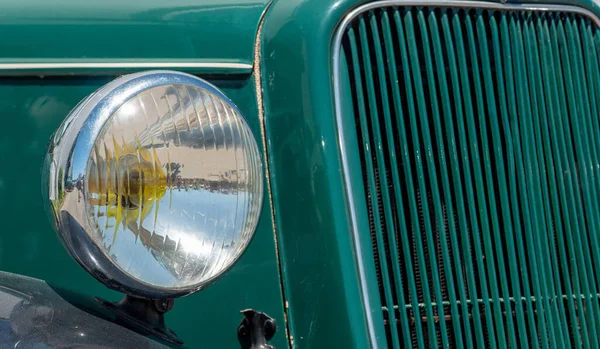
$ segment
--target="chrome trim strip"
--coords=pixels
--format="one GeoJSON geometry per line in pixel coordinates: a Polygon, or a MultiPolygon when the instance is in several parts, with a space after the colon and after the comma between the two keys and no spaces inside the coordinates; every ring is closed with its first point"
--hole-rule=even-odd
{"type": "Polygon", "coordinates": [[[377,337],[374,329],[372,315],[370,311],[371,301],[368,296],[364,265],[361,247],[358,243],[360,234],[357,230],[356,209],[351,193],[353,185],[350,180],[346,148],[342,120],[341,110],[340,79],[339,72],[341,43],[345,31],[352,20],[362,13],[373,9],[393,6],[446,7],[459,7],[504,10],[537,11],[568,12],[588,17],[600,28],[600,19],[591,11],[580,7],[568,5],[520,4],[507,4],[479,1],[459,0],[455,1],[425,0],[383,0],[360,6],[346,15],[336,31],[333,43],[333,70],[334,104],[341,159],[342,159],[342,171],[351,218],[352,230],[355,246],[355,251],[358,257],[357,263],[359,271],[365,311],[367,316],[368,328],[372,347],[377,349],[377,337]]]}
{"type": "Polygon", "coordinates": [[[0,70],[29,70],[52,69],[109,69],[136,68],[145,69],[168,68],[187,68],[226,69],[233,69],[252,70],[252,64],[238,63],[208,62],[92,62],[88,63],[84,62],[65,62],[63,63],[0,63],[0,70]]]}

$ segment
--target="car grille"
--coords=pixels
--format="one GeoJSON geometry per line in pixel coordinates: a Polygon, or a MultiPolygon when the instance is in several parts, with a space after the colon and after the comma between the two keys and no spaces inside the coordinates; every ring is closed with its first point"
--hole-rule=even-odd
{"type": "Polygon", "coordinates": [[[559,12],[518,9],[445,8],[427,7],[378,7],[356,16],[343,33],[341,74],[347,75],[352,102],[359,148],[348,152],[360,154],[383,318],[389,347],[454,347],[599,347],[600,225],[600,36],[596,23],[582,13],[559,12]]]}

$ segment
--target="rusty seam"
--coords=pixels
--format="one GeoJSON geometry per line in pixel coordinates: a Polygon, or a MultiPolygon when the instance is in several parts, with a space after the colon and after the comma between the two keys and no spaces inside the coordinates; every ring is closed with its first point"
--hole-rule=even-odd
{"type": "Polygon", "coordinates": [[[261,40],[262,30],[266,15],[274,0],[272,0],[265,9],[262,15],[257,31],[254,48],[254,58],[252,72],[254,79],[256,94],[258,114],[263,149],[265,174],[267,185],[274,238],[277,263],[280,281],[281,292],[283,299],[283,308],[285,327],[285,334],[290,348],[293,348],[293,337],[289,328],[288,313],[288,303],[285,292],[279,248],[275,215],[275,209],[273,199],[267,148],[266,133],[266,122],[264,112],[261,67],[260,61],[261,55],[261,40]]]}

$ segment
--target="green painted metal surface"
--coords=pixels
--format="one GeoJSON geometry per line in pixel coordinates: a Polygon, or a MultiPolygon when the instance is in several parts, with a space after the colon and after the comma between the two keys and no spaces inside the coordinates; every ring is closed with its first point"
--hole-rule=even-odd
{"type": "MultiPolygon", "coordinates": [[[[41,165],[45,154],[46,144],[51,135],[72,108],[87,95],[115,77],[82,77],[26,78],[0,78],[0,107],[2,111],[0,133],[0,218],[3,222],[3,231],[0,235],[0,268],[5,271],[26,275],[46,280],[49,284],[90,296],[100,296],[116,301],[122,296],[109,290],[83,271],[60,244],[47,218],[41,199],[41,165]]],[[[167,323],[186,343],[189,348],[234,348],[239,346],[236,331],[242,317],[239,311],[248,308],[259,309],[274,317],[280,324],[284,324],[283,307],[270,209],[266,198],[256,235],[248,249],[235,266],[213,285],[198,293],[176,300],[174,309],[167,314],[167,323]]],[[[239,80],[211,80],[231,98],[245,115],[255,135],[260,138],[260,132],[253,78],[246,76],[239,80]]],[[[280,349],[287,345],[284,331],[278,331],[272,343],[280,349]]]]}
{"type": "Polygon", "coordinates": [[[0,3],[0,33],[4,39],[0,41],[0,63],[21,63],[28,61],[43,62],[55,60],[62,61],[74,60],[84,62],[112,59],[121,61],[147,59],[171,62],[180,60],[197,62],[206,61],[252,63],[256,31],[260,18],[269,0],[154,0],[132,1],[111,0],[97,1],[55,0],[42,1],[34,0],[7,0],[0,3]]]}
{"type": "MultiPolygon", "coordinates": [[[[92,3],[66,0],[52,1],[7,1],[0,3],[0,30],[4,38],[0,44],[0,63],[62,63],[165,62],[184,63],[189,62],[252,63],[254,42],[259,21],[268,1],[252,0],[220,1],[105,1],[92,3]]],[[[1,71],[0,85],[3,126],[0,130],[0,159],[4,165],[0,167],[0,218],[5,223],[0,238],[0,269],[7,271],[37,277],[57,286],[87,295],[117,300],[121,296],[107,289],[88,275],[69,257],[52,230],[42,206],[40,185],[41,167],[47,141],[52,133],[77,102],[119,74],[139,69],[81,69],[1,71]]],[[[177,300],[175,308],[167,316],[167,323],[192,348],[238,347],[236,330],[241,318],[240,309],[255,308],[274,316],[280,324],[284,323],[282,299],[269,204],[266,199],[262,216],[253,242],[238,263],[218,282],[202,292],[177,300]]],[[[254,81],[247,70],[236,70],[234,75],[221,80],[215,74],[230,74],[231,70],[211,68],[185,71],[211,74],[209,78],[233,100],[246,116],[256,136],[260,137],[254,81]]],[[[279,331],[271,343],[278,347],[286,347],[285,331],[279,331]]]]}
{"type": "MultiPolygon", "coordinates": [[[[270,170],[285,297],[288,302],[288,323],[293,346],[299,348],[337,347],[344,348],[369,348],[369,337],[357,268],[341,168],[331,85],[331,42],[337,24],[348,10],[358,3],[349,1],[284,1],[273,3],[266,16],[261,37],[261,69],[270,170]]],[[[367,267],[372,269],[370,285],[376,285],[374,267],[372,261],[367,267]]],[[[368,218],[365,213],[359,219],[359,223],[368,229],[368,218]]],[[[380,348],[386,344],[382,325],[379,334],[380,348]]],[[[368,311],[381,314],[381,307],[375,307],[368,311]]],[[[363,244],[368,245],[370,237],[366,236],[363,244]]],[[[372,297],[378,297],[375,286],[372,297]]],[[[357,197],[365,196],[357,191],[357,197]]]]}
{"type": "Polygon", "coordinates": [[[600,32],[593,21],[580,15],[530,11],[476,10],[401,7],[371,10],[356,18],[346,31],[343,46],[347,62],[343,69],[354,107],[347,116],[356,118],[369,216],[382,306],[388,347],[598,347],[600,246],[599,209],[596,198],[600,185],[598,167],[600,150],[598,100],[600,32]]]}
{"type": "MultiPolygon", "coordinates": [[[[351,97],[342,100],[343,130],[370,129],[368,142],[377,146],[364,151],[365,133],[346,133],[344,146],[353,150],[348,166],[354,182],[369,184],[350,192],[358,209],[356,222],[362,249],[358,255],[353,241],[340,158],[332,88],[332,37],[343,16],[366,1],[339,0],[277,0],[266,15],[261,41],[260,61],[271,183],[288,322],[284,322],[278,271],[268,199],[256,237],[247,253],[223,279],[206,290],[178,301],[167,321],[191,347],[236,347],[235,329],[241,308],[256,307],[276,317],[281,327],[273,343],[277,348],[369,347],[368,315],[373,316],[374,345],[395,347],[463,342],[466,347],[514,345],[526,347],[528,337],[555,345],[594,347],[600,343],[596,329],[600,321],[597,298],[576,295],[597,295],[598,241],[589,238],[598,227],[598,169],[592,166],[600,150],[597,138],[599,104],[597,34],[571,18],[561,19],[562,27],[537,28],[551,17],[489,19],[474,12],[458,21],[447,14],[413,11],[409,22],[403,12],[388,11],[387,18],[363,15],[363,23],[353,27],[354,52],[348,35],[341,65],[371,73],[361,77],[363,111],[351,97]],[[398,262],[387,257],[393,249],[403,256],[415,256],[417,251],[436,250],[449,245],[441,254],[427,253],[398,262]],[[403,129],[385,126],[397,122],[397,107],[409,97],[414,101],[402,109],[403,129]],[[423,222],[421,239],[412,240],[410,222],[423,222]],[[365,283],[361,287],[356,259],[365,261],[365,283]],[[415,138],[421,150],[421,166],[415,166],[415,138]],[[404,45],[398,44],[398,20],[403,24],[404,45]],[[380,43],[366,51],[360,43],[364,40],[380,43]],[[413,163],[409,184],[403,163],[413,163]],[[382,98],[384,88],[387,102],[373,108],[371,103],[382,98]],[[368,55],[371,63],[357,62],[355,58],[368,55]],[[496,114],[480,113],[481,108],[495,108],[496,114]],[[365,294],[373,301],[367,309],[363,304],[365,294]],[[446,116],[460,112],[462,122],[446,116]],[[415,195],[421,191],[437,193],[428,197],[415,195]],[[537,237],[554,236],[561,244],[537,237]],[[439,142],[453,134],[455,143],[439,142]],[[427,30],[428,46],[419,35],[427,30]],[[458,155],[468,151],[470,163],[458,155]],[[397,220],[397,211],[404,213],[405,221],[397,220]],[[484,41],[482,33],[499,39],[484,41]],[[470,91],[469,99],[456,91],[470,91]],[[576,119],[564,119],[565,115],[581,115],[576,119]]],[[[95,5],[69,0],[40,2],[31,0],[0,3],[0,63],[148,61],[251,63],[257,26],[267,1],[105,1],[95,5]]],[[[0,237],[0,265],[2,269],[48,280],[51,284],[113,299],[119,298],[82,271],[59,244],[44,215],[40,200],[39,173],[46,140],[77,101],[124,70],[93,70],[36,72],[0,78],[0,105],[3,111],[0,133],[0,216],[6,224],[0,237]]],[[[258,136],[259,126],[253,81],[247,70],[223,80],[214,75],[230,71],[202,70],[238,104],[258,136]]],[[[352,96],[357,74],[342,74],[342,95],[352,96]]],[[[568,2],[597,11],[592,1],[568,2]]]]}
{"type": "MultiPolygon", "coordinates": [[[[389,13],[387,20],[364,17],[363,38],[378,43],[367,50],[372,63],[353,67],[351,47],[341,53],[342,65],[362,71],[364,117],[349,97],[357,76],[341,75],[342,113],[356,116],[343,118],[343,129],[372,128],[380,130],[369,135],[372,172],[362,170],[365,160],[362,134],[345,134],[345,144],[350,154],[348,167],[354,182],[368,182],[367,188],[354,188],[355,206],[360,208],[357,219],[361,245],[375,244],[375,250],[363,249],[361,257],[367,262],[366,288],[360,288],[355,261],[336,255],[345,251],[354,252],[350,233],[351,225],[346,206],[338,147],[331,84],[332,70],[333,34],[342,16],[365,1],[276,1],[267,15],[262,37],[261,61],[272,186],[289,323],[294,346],[305,349],[330,341],[332,336],[340,338],[341,346],[360,347],[368,344],[365,312],[372,312],[378,347],[416,345],[464,343],[465,347],[525,345],[528,339],[554,344],[595,345],[586,329],[573,330],[574,318],[583,318],[588,329],[591,315],[583,306],[594,306],[596,299],[578,300],[577,295],[594,291],[592,282],[598,282],[592,270],[594,254],[578,256],[576,276],[568,253],[569,240],[554,247],[549,239],[535,239],[548,229],[551,216],[562,218],[582,211],[565,211],[551,194],[550,183],[558,183],[545,156],[555,142],[544,143],[545,135],[531,125],[542,122],[542,106],[551,88],[538,86],[543,79],[528,76],[545,65],[538,45],[538,57],[532,54],[538,30],[530,18],[518,18],[512,30],[507,26],[508,37],[486,41],[482,37],[492,37],[492,25],[473,14],[456,22],[413,12],[409,29],[405,28],[404,52],[400,52],[396,21],[405,21],[389,13]],[[516,124],[529,143],[519,149],[523,171],[518,171],[514,148],[509,162],[506,145],[512,139],[500,132],[481,133],[478,128],[501,130],[501,105],[507,106],[504,115],[522,115],[527,110],[524,96],[536,93],[537,115],[530,104],[530,114],[539,116],[528,128],[516,124]],[[500,83],[515,86],[526,78],[536,82],[513,92],[512,114],[504,96],[490,93],[500,83]],[[418,136],[421,166],[412,166],[411,185],[405,183],[403,161],[415,162],[416,150],[401,147],[414,141],[413,135],[418,136]],[[402,128],[385,126],[397,118],[395,104],[403,102],[411,92],[411,101],[401,115],[406,121],[402,128]],[[397,263],[389,254],[390,249],[416,257],[416,248],[440,251],[397,263]],[[406,221],[423,222],[421,239],[412,240],[406,221]],[[366,293],[381,307],[365,309],[356,302],[366,293]],[[504,173],[515,174],[499,179],[496,157],[503,151],[504,173]],[[408,199],[407,186],[412,194],[434,188],[437,195],[408,199]],[[392,189],[372,192],[368,176],[379,179],[384,170],[389,171],[375,187],[392,189]],[[500,70],[491,62],[501,58],[520,67],[500,70]],[[440,143],[451,125],[456,144],[440,143]],[[376,199],[379,212],[370,218],[366,205],[376,199]],[[478,113],[493,104],[496,109],[496,125],[487,113],[478,113]],[[446,118],[459,108],[464,125],[446,118]],[[384,85],[387,103],[371,107],[369,99],[382,99],[384,85]],[[470,164],[455,155],[476,150],[470,164]],[[384,271],[387,276],[378,290],[376,279],[384,271]],[[461,55],[446,56],[447,50],[461,48],[461,55]],[[423,31],[431,31],[424,46],[420,36],[423,31]],[[407,221],[396,220],[400,205],[407,221]],[[471,90],[467,101],[461,92],[467,85],[471,90]],[[395,79],[386,75],[395,70],[403,78],[395,79]],[[388,234],[390,216],[396,236],[388,234]],[[570,288],[557,281],[570,278],[570,288]],[[389,164],[392,160],[398,167],[394,174],[389,164]],[[461,273],[446,266],[461,265],[461,273]],[[444,235],[437,228],[445,220],[444,235]],[[327,299],[327,309],[322,309],[321,299],[327,299]],[[443,79],[434,73],[446,69],[443,79]],[[374,228],[377,219],[383,224],[379,230],[374,228]],[[348,320],[344,315],[351,312],[357,315],[348,320]],[[478,78],[468,72],[478,68],[478,78]],[[582,292],[584,275],[589,281],[582,292]],[[471,56],[479,59],[472,68],[471,56]],[[428,270],[429,276],[414,278],[428,270]],[[461,173],[469,171],[468,181],[461,173]],[[460,43],[454,36],[460,31],[460,43]],[[395,149],[393,161],[389,149],[395,149]],[[506,317],[509,308],[514,317],[506,317]]],[[[586,67],[578,78],[591,86],[597,78],[593,69],[586,67]]],[[[590,1],[553,2],[584,7],[597,13],[598,8],[590,1]]],[[[596,240],[595,231],[580,222],[578,234],[596,240]]],[[[360,25],[355,26],[356,55],[367,55],[360,43],[360,25]]],[[[595,102],[593,85],[579,105],[595,102]]],[[[591,54],[580,53],[586,63],[596,62],[591,54]]],[[[561,60],[580,51],[570,48],[561,60]]],[[[574,251],[588,246],[574,242],[574,251]]],[[[564,239],[574,226],[563,228],[564,239]]],[[[500,37],[500,19],[495,19],[500,37]]],[[[569,98],[558,94],[554,98],[569,98]]]]}

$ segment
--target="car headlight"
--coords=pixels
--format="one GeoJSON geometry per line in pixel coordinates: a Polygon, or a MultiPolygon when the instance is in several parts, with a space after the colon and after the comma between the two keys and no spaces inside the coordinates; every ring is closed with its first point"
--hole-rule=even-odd
{"type": "Polygon", "coordinates": [[[93,275],[108,286],[135,295],[149,298],[184,295],[201,289],[226,271],[240,256],[249,244],[259,219],[263,196],[263,172],[257,143],[239,110],[222,92],[202,79],[186,74],[167,71],[151,71],[123,76],[108,84],[85,99],[69,114],[50,142],[46,164],[48,177],[46,187],[54,223],[63,243],[72,256],[93,275]]]}

